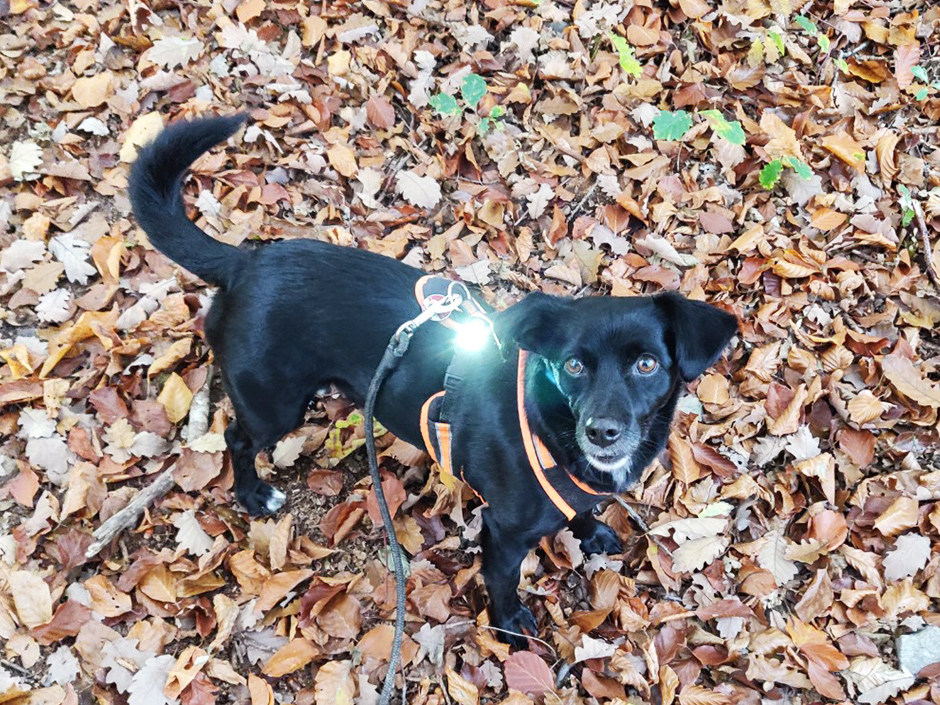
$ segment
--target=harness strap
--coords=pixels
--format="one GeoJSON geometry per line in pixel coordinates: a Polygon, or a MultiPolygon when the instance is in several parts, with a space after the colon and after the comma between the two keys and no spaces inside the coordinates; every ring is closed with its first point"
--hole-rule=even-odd
{"type": "MultiPolygon", "coordinates": [[[[561,496],[548,480],[543,470],[543,464],[539,457],[539,450],[546,458],[551,458],[551,454],[541,441],[531,432],[525,408],[525,367],[528,354],[525,350],[520,350],[519,355],[517,377],[517,399],[518,413],[524,446],[533,472],[542,489],[552,502],[569,520],[574,518],[577,513],[561,496]]],[[[555,464],[552,458],[551,465],[555,464]]]]}
{"type": "Polygon", "coordinates": [[[596,504],[598,498],[609,496],[609,493],[598,491],[574,475],[565,467],[559,465],[541,439],[531,430],[525,406],[525,370],[528,357],[528,352],[520,349],[517,374],[517,401],[519,421],[524,444],[532,471],[543,490],[552,502],[566,518],[571,519],[579,513],[596,504]]]}

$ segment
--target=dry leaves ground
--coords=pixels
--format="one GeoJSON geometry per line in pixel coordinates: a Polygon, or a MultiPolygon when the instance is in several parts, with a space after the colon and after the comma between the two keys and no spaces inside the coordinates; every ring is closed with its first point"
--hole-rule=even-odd
{"type": "Polygon", "coordinates": [[[631,295],[674,288],[736,311],[743,329],[731,353],[684,398],[668,453],[628,498],[652,529],[643,536],[617,503],[604,514],[629,547],[624,555],[586,560],[569,534],[550,539],[524,563],[523,587],[542,628],[530,651],[510,655],[486,627],[472,495],[442,482],[420,452],[384,436],[387,489],[411,566],[405,663],[410,703],[649,702],[672,704],[862,702],[940,703],[937,601],[940,597],[938,419],[940,404],[940,305],[926,269],[940,269],[939,111],[938,8],[928,1],[683,0],[627,3],[555,0],[296,2],[292,0],[153,2],[3,0],[0,42],[0,356],[0,701],[15,703],[370,703],[386,667],[393,600],[373,493],[360,463],[361,421],[343,400],[326,396],[303,428],[275,448],[266,469],[290,495],[290,514],[253,522],[231,506],[231,475],[220,438],[231,408],[216,388],[209,432],[195,439],[180,435],[212,361],[200,331],[211,291],[151,249],[130,216],[125,187],[134,150],[170,118],[247,108],[255,120],[240,139],[200,161],[186,193],[202,226],[229,243],[309,236],[365,248],[473,281],[493,305],[506,306],[527,291],[631,295]],[[178,487],[97,558],[84,559],[91,532],[173,461],[178,487]],[[927,645],[916,658],[905,652],[912,636],[927,645]]]}

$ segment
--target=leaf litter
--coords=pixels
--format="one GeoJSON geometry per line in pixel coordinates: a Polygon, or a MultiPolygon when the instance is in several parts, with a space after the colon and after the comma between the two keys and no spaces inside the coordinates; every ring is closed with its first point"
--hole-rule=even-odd
{"type": "Polygon", "coordinates": [[[530,291],[628,296],[671,289],[733,309],[743,324],[734,348],[682,401],[671,447],[625,498],[653,530],[644,537],[619,503],[602,514],[625,543],[622,556],[586,557],[569,532],[548,540],[524,562],[523,586],[541,627],[529,650],[510,654],[486,623],[473,496],[440,476],[420,451],[380,436],[399,537],[409,552],[409,609],[403,658],[411,702],[657,702],[690,705],[779,701],[940,702],[936,663],[911,674],[894,646],[932,639],[940,595],[939,304],[934,280],[940,261],[940,64],[936,51],[940,9],[927,2],[897,4],[687,0],[668,3],[368,2],[309,6],[257,0],[216,5],[15,0],[2,6],[3,145],[0,161],[0,588],[0,700],[17,703],[159,703],[374,703],[390,650],[394,595],[361,451],[361,415],[330,393],[259,468],[289,494],[289,515],[252,521],[232,506],[231,475],[221,439],[232,408],[215,386],[208,433],[197,439],[179,435],[211,361],[201,333],[210,291],[152,249],[130,215],[125,180],[137,150],[172,118],[249,109],[254,120],[243,136],[197,163],[186,197],[203,228],[233,244],[306,236],[370,249],[477,283],[486,301],[501,308],[530,291]],[[102,554],[85,559],[92,532],[174,461],[177,487],[102,554]]]}

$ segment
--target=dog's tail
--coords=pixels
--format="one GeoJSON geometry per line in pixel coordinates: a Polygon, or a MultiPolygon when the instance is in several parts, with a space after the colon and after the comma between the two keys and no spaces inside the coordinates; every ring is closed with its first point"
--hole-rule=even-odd
{"type": "Polygon", "coordinates": [[[163,130],[154,141],[142,148],[130,171],[129,194],[135,216],[152,243],[159,251],[208,283],[224,287],[230,283],[246,254],[237,248],[213,239],[187,217],[182,197],[182,178],[188,167],[202,154],[235,133],[248,117],[245,113],[232,116],[204,118],[177,122],[163,130]]]}

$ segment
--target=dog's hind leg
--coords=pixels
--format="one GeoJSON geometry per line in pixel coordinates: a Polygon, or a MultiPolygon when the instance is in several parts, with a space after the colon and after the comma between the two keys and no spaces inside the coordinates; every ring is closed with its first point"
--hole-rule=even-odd
{"type": "Polygon", "coordinates": [[[275,513],[286,501],[286,495],[259,479],[256,468],[256,457],[259,452],[273,445],[284,436],[301,425],[306,407],[306,399],[288,385],[279,386],[282,394],[246,394],[244,379],[238,380],[233,384],[231,379],[225,379],[226,387],[235,409],[235,420],[231,422],[225,434],[226,442],[231,454],[235,479],[235,491],[237,499],[251,515],[256,516],[275,513]]]}
{"type": "Polygon", "coordinates": [[[235,492],[239,501],[252,516],[257,516],[274,513],[286,502],[286,496],[282,492],[262,481],[258,476],[255,463],[257,454],[261,449],[254,444],[251,438],[240,425],[237,420],[232,421],[226,430],[225,437],[231,456],[235,479],[235,492]]]}

